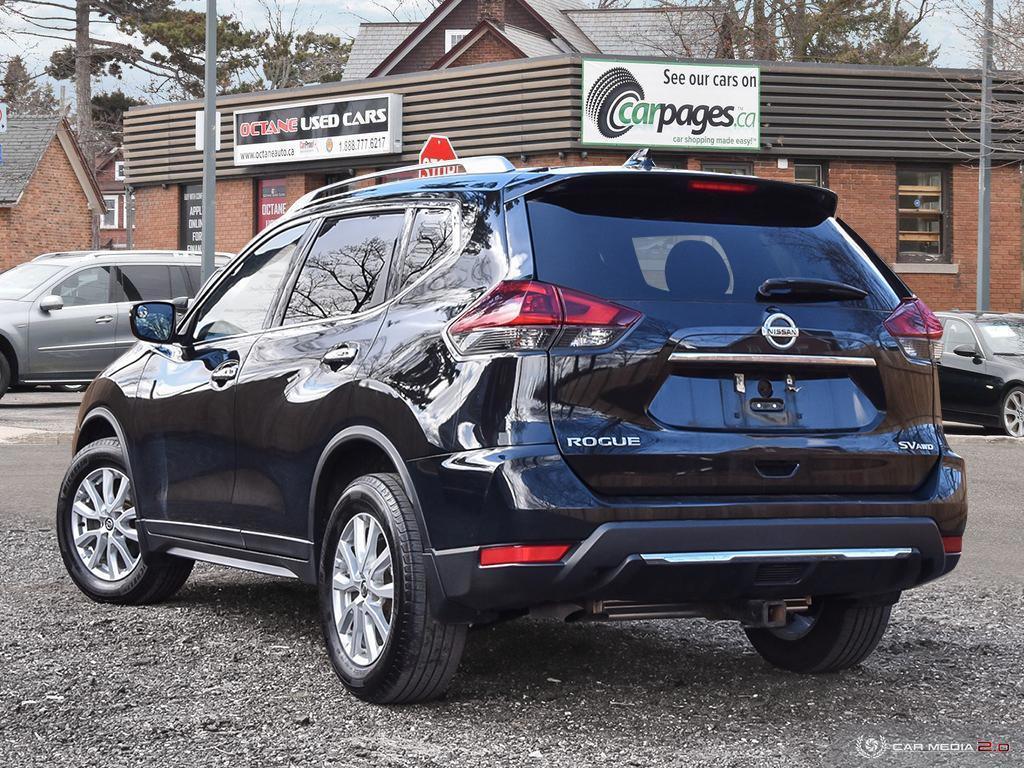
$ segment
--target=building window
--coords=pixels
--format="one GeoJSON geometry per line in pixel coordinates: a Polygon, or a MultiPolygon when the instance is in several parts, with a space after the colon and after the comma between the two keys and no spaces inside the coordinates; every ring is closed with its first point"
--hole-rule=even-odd
{"type": "Polygon", "coordinates": [[[827,169],[822,163],[801,163],[799,162],[794,164],[794,179],[796,183],[806,184],[814,186],[823,187],[827,187],[827,169]]]}
{"type": "Polygon", "coordinates": [[[119,195],[108,195],[104,196],[105,210],[101,218],[100,225],[101,229],[115,229],[119,228],[119,195]]]}
{"type": "Polygon", "coordinates": [[[897,263],[950,263],[950,258],[945,248],[944,227],[945,223],[944,172],[940,169],[897,168],[898,242],[897,263]]]}
{"type": "Polygon", "coordinates": [[[118,181],[125,181],[125,170],[124,172],[125,161],[115,161],[114,166],[114,179],[118,181]]]}
{"type": "Polygon", "coordinates": [[[467,29],[445,29],[445,51],[446,53],[450,51],[465,37],[473,30],[467,29]]]}
{"type": "Polygon", "coordinates": [[[740,175],[753,175],[752,165],[748,162],[732,162],[704,161],[702,164],[702,170],[706,172],[740,175]]]}

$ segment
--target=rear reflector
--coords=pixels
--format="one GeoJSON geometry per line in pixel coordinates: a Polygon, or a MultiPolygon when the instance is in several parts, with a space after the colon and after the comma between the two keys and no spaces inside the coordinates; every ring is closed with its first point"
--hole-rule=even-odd
{"type": "Polygon", "coordinates": [[[940,321],[923,301],[915,297],[911,297],[900,304],[884,322],[884,327],[898,342],[905,355],[911,359],[937,361],[941,356],[942,349],[941,344],[943,329],[940,321]]]}
{"type": "Polygon", "coordinates": [[[480,565],[485,566],[527,563],[554,563],[560,561],[572,546],[568,544],[550,544],[548,545],[510,545],[484,548],[480,550],[480,565]]]}
{"type": "Polygon", "coordinates": [[[948,536],[946,537],[942,537],[944,552],[948,554],[958,554],[962,552],[962,536],[948,536]]]}
{"type": "Polygon", "coordinates": [[[616,341],[640,316],[639,312],[581,292],[537,281],[503,281],[466,310],[450,327],[449,336],[462,354],[547,350],[551,346],[575,348],[595,348],[607,346],[616,341]]]}

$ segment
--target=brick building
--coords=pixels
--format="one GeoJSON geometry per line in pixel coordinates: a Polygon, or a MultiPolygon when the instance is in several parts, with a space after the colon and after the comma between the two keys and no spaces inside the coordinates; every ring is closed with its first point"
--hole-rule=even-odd
{"type": "Polygon", "coordinates": [[[87,249],[94,246],[93,217],[102,210],[102,197],[89,163],[84,157],[66,120],[58,117],[11,117],[8,122],[8,132],[0,136],[2,159],[0,163],[0,272],[45,252],[59,250],[87,249]]]}
{"type": "Polygon", "coordinates": [[[127,229],[128,215],[123,152],[119,146],[99,156],[95,165],[95,175],[103,196],[104,210],[99,219],[98,247],[108,249],[126,248],[128,243],[127,229]]]}
{"type": "MultiPolygon", "coordinates": [[[[353,174],[413,163],[429,135],[448,135],[461,156],[502,154],[519,166],[621,164],[642,141],[609,145],[586,140],[592,117],[587,110],[586,62],[614,59],[627,69],[640,65],[678,66],[664,55],[688,40],[692,66],[721,65],[710,9],[671,10],[585,9],[568,0],[447,0],[420,24],[362,24],[343,82],[291,90],[233,95],[220,98],[222,151],[218,153],[217,249],[235,251],[306,191],[353,174]],[[387,129],[361,145],[357,129],[324,139],[323,132],[287,144],[267,136],[252,138],[252,124],[273,129],[292,118],[352,108],[391,97],[387,129]]],[[[977,169],[974,163],[976,126],[963,113],[962,96],[979,90],[978,71],[772,62],[741,62],[757,69],[757,142],[742,152],[700,147],[659,147],[654,153],[658,166],[755,175],[832,187],[840,196],[840,213],[935,309],[975,306],[977,169]]],[[[201,157],[194,149],[194,112],[202,106],[195,102],[134,108],[125,118],[125,146],[129,181],[135,188],[138,247],[182,248],[198,242],[201,157]]],[[[996,310],[1022,310],[1022,182],[1018,138],[997,132],[992,187],[991,305],[996,310]]],[[[1021,100],[1014,88],[997,82],[996,99],[1021,100]]]]}

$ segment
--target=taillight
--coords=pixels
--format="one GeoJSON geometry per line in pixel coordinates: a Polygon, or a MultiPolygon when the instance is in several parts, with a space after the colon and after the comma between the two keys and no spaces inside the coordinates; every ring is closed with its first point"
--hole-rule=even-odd
{"type": "Polygon", "coordinates": [[[897,341],[907,357],[915,360],[936,361],[941,357],[942,349],[941,342],[943,331],[940,321],[924,302],[913,296],[901,303],[883,323],[884,327],[897,341]]]}
{"type": "Polygon", "coordinates": [[[538,564],[559,562],[569,550],[571,545],[567,544],[548,544],[544,545],[512,545],[481,548],[479,556],[481,566],[505,565],[514,564],[538,564]]]}
{"type": "Polygon", "coordinates": [[[600,348],[614,343],[641,316],[639,312],[577,291],[536,281],[506,281],[499,284],[466,310],[449,328],[449,334],[456,347],[464,354],[546,350],[553,346],[573,348],[600,348]]]}

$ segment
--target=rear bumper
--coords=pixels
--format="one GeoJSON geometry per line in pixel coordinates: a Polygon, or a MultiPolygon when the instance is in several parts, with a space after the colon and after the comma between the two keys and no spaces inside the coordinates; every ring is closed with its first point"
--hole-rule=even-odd
{"type": "Polygon", "coordinates": [[[945,554],[939,529],[930,518],[893,518],[629,522],[603,524],[571,550],[560,563],[480,567],[478,546],[426,554],[428,570],[436,579],[434,612],[447,620],[473,620],[474,616],[533,608],[546,604],[609,601],[652,604],[703,603],[822,596],[894,599],[899,592],[944,575],[954,568],[960,556],[945,554]]]}
{"type": "Polygon", "coordinates": [[[591,492],[567,466],[554,445],[531,445],[431,457],[406,464],[417,492],[428,543],[425,554],[435,614],[454,620],[473,620],[478,614],[519,610],[551,603],[614,599],[653,602],[711,601],[829,595],[891,595],[943,575],[955,567],[958,557],[944,555],[941,537],[963,535],[967,512],[963,459],[949,452],[943,455],[925,482],[911,495],[825,494],[810,496],[603,497],[591,492]],[[760,562],[663,562],[643,555],[674,553],[842,549],[847,548],[911,548],[910,554],[890,559],[803,560],[768,564],[760,562]],[[479,548],[489,544],[575,542],[564,562],[552,565],[479,566],[479,548]]]}

